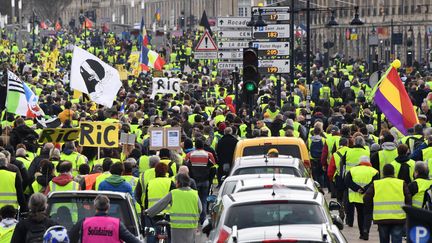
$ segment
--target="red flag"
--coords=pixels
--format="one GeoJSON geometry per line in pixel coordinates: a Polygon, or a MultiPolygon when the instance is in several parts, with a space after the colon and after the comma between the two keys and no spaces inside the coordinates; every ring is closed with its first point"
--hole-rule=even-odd
{"type": "Polygon", "coordinates": [[[59,21],[56,21],[55,28],[56,31],[60,31],[61,30],[61,26],[59,21]]]}
{"type": "Polygon", "coordinates": [[[85,28],[89,29],[93,27],[93,22],[89,19],[86,17],[85,16],[85,20],[83,24],[83,28],[85,28]]]}

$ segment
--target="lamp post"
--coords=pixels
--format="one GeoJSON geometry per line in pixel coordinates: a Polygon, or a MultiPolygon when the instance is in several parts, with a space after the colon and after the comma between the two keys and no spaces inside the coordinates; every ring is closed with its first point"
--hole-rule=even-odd
{"type": "Polygon", "coordinates": [[[133,28],[134,26],[134,15],[135,1],[133,0],[131,2],[131,24],[133,28]]]}
{"type": "Polygon", "coordinates": [[[22,21],[22,0],[19,0],[18,3],[18,11],[19,9],[18,18],[19,18],[17,22],[18,22],[19,25],[21,25],[22,21]]]}

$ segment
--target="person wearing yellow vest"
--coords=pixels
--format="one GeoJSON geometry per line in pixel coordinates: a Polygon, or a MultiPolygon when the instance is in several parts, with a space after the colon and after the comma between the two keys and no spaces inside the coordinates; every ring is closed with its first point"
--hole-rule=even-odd
{"type": "Polygon", "coordinates": [[[382,177],[382,170],[384,165],[390,163],[395,160],[395,159],[398,155],[397,147],[395,143],[394,144],[394,139],[393,135],[390,134],[392,133],[388,133],[384,135],[383,142],[381,145],[381,150],[377,153],[373,154],[371,158],[371,162],[374,168],[380,171],[382,177]]]}
{"type": "Polygon", "coordinates": [[[426,202],[425,192],[432,188],[432,180],[429,178],[428,173],[428,169],[427,165],[423,162],[419,161],[420,162],[416,162],[415,166],[414,175],[415,180],[408,185],[408,188],[412,196],[412,206],[418,208],[425,208],[426,202]]]}
{"type": "Polygon", "coordinates": [[[414,173],[415,161],[409,158],[408,153],[409,153],[408,146],[405,144],[400,144],[397,149],[398,155],[391,163],[393,165],[395,172],[395,176],[399,179],[404,180],[406,184],[409,184],[414,178],[414,173]]]}
{"type": "Polygon", "coordinates": [[[6,205],[0,209],[0,215],[2,220],[0,222],[0,242],[11,242],[12,237],[15,227],[18,222],[16,219],[17,210],[11,205],[6,205]]]}
{"type": "Polygon", "coordinates": [[[177,189],[174,189],[150,208],[146,210],[146,214],[153,217],[162,211],[170,205],[171,205],[169,212],[170,212],[171,242],[195,242],[195,236],[200,214],[203,209],[197,191],[190,188],[190,179],[188,175],[184,174],[178,174],[176,178],[176,185],[177,189]]]}
{"type": "Polygon", "coordinates": [[[49,192],[54,191],[73,191],[80,190],[80,186],[77,182],[73,181],[72,170],[72,163],[68,161],[64,161],[58,165],[58,171],[60,174],[52,179],[48,184],[48,185],[45,191],[45,195],[48,195],[49,192]]]}
{"type": "Polygon", "coordinates": [[[354,138],[354,146],[346,151],[346,169],[345,173],[349,171],[352,167],[356,166],[359,164],[359,160],[361,156],[370,156],[370,150],[365,148],[365,142],[363,137],[362,136],[358,136],[354,138]]]}
{"type": "Polygon", "coordinates": [[[367,190],[363,198],[368,216],[372,211],[374,223],[378,225],[378,227],[380,242],[390,242],[390,236],[392,241],[393,242],[402,242],[402,238],[406,219],[406,215],[402,207],[404,205],[412,205],[412,199],[407,186],[404,181],[394,177],[394,167],[390,164],[386,164],[383,168],[383,179],[375,180],[371,186],[367,190]]]}
{"type": "Polygon", "coordinates": [[[153,156],[149,158],[149,169],[142,173],[140,175],[137,185],[135,189],[135,197],[138,203],[143,206],[144,205],[144,201],[140,200],[144,198],[145,198],[145,191],[147,187],[148,182],[156,177],[155,169],[156,165],[160,162],[160,160],[159,156],[153,156]]]}
{"type": "Polygon", "coordinates": [[[44,193],[47,187],[49,182],[55,177],[55,172],[54,174],[55,169],[54,164],[50,161],[46,159],[43,159],[40,164],[40,167],[35,174],[35,180],[29,187],[28,194],[39,193],[37,192],[44,193]]]}
{"type": "MultiPolygon", "coordinates": [[[[369,221],[365,222],[364,217],[364,208],[363,195],[371,184],[375,180],[379,179],[379,171],[372,167],[369,157],[365,156],[361,156],[359,165],[352,168],[347,174],[345,178],[345,183],[348,188],[348,199],[351,204],[353,204],[357,212],[357,221],[359,229],[360,235],[360,239],[368,240],[369,236],[370,225],[369,221]]],[[[347,218],[353,217],[352,215],[347,218]]]]}
{"type": "Polygon", "coordinates": [[[78,174],[78,169],[80,165],[86,163],[86,159],[87,160],[85,156],[77,152],[76,149],[74,142],[66,142],[64,145],[64,149],[60,156],[61,161],[68,161],[72,163],[72,172],[73,176],[78,174]]]}
{"type": "Polygon", "coordinates": [[[0,184],[2,185],[0,188],[0,208],[6,205],[11,205],[17,208],[19,207],[25,211],[27,208],[27,204],[24,196],[21,177],[16,174],[19,172],[14,172],[9,167],[8,160],[4,154],[0,152],[0,184]]]}
{"type": "Polygon", "coordinates": [[[421,149],[421,151],[417,151],[412,152],[411,158],[416,161],[426,161],[430,159],[432,159],[432,135],[428,135],[430,136],[427,136],[427,147],[421,149]]]}
{"type": "Polygon", "coordinates": [[[16,150],[16,155],[15,159],[18,161],[22,162],[27,170],[28,170],[29,166],[30,168],[31,161],[27,158],[26,153],[27,153],[25,149],[24,148],[20,148],[16,150]]]}
{"type": "Polygon", "coordinates": [[[95,180],[93,189],[96,190],[100,189],[99,188],[100,183],[110,176],[111,176],[110,169],[113,162],[111,159],[112,158],[105,158],[102,164],[102,174],[98,175],[95,180]]]}
{"type": "Polygon", "coordinates": [[[122,162],[116,162],[111,165],[110,170],[111,175],[104,180],[99,184],[98,191],[108,191],[119,192],[128,193],[133,197],[134,195],[132,190],[132,186],[121,176],[123,174],[124,170],[124,166],[122,162]]]}
{"type": "MultiPolygon", "coordinates": [[[[168,194],[171,190],[175,189],[174,183],[170,178],[166,176],[168,169],[167,165],[163,163],[158,163],[155,168],[155,175],[156,177],[148,182],[145,192],[145,195],[142,195],[141,201],[143,202],[143,208],[147,209],[153,206],[157,202],[168,194]]],[[[155,219],[157,221],[162,219],[160,216],[155,219]]],[[[167,210],[164,212],[168,212],[167,210]]]]}

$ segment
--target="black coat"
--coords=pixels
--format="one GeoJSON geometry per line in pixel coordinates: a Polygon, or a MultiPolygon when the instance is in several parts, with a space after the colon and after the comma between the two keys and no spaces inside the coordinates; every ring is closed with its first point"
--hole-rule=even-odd
{"type": "Polygon", "coordinates": [[[36,217],[34,217],[30,216],[29,218],[22,220],[19,221],[14,231],[11,241],[11,243],[26,243],[26,239],[27,233],[30,229],[35,229],[40,227],[41,225],[46,230],[50,227],[54,226],[59,224],[56,223],[47,216],[43,217],[40,215],[36,217]]]}
{"type": "Polygon", "coordinates": [[[231,164],[232,162],[235,149],[238,139],[231,135],[224,135],[219,141],[216,148],[216,153],[218,157],[218,163],[221,167],[224,164],[231,164]]]}
{"type": "Polygon", "coordinates": [[[25,144],[27,148],[27,150],[32,151],[32,150],[35,145],[35,143],[39,136],[38,135],[34,130],[29,127],[25,125],[21,125],[16,127],[11,131],[10,136],[10,143],[15,149],[17,145],[21,143],[25,144]]]}

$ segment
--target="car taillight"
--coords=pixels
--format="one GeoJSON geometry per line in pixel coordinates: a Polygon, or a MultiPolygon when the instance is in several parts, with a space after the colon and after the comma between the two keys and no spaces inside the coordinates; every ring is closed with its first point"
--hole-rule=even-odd
{"type": "Polygon", "coordinates": [[[264,185],[265,190],[266,189],[268,189],[271,188],[269,189],[273,188],[273,185],[264,185]]]}
{"type": "Polygon", "coordinates": [[[298,241],[294,239],[278,239],[276,240],[263,240],[262,243],[294,243],[298,241]]]}
{"type": "Polygon", "coordinates": [[[225,227],[223,227],[220,232],[218,238],[217,243],[224,243],[228,242],[228,241],[230,234],[225,227]]]}

